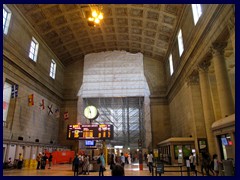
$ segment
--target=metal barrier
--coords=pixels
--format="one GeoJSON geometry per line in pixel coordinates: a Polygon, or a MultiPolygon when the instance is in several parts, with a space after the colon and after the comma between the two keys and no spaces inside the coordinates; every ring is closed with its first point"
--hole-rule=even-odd
{"type": "MultiPolygon", "coordinates": [[[[183,172],[187,172],[187,176],[190,176],[191,172],[191,170],[188,166],[186,170],[185,170],[182,168],[187,166],[179,165],[168,165],[164,167],[164,163],[162,162],[155,162],[157,163],[153,164],[152,171],[152,175],[153,177],[155,172],[155,176],[159,176],[157,175],[162,176],[160,175],[168,172],[180,172],[181,176],[183,176],[183,172]],[[169,170],[169,168],[180,168],[177,170],[169,170]]],[[[197,170],[195,170],[194,173],[195,176],[197,176],[197,170]]]]}

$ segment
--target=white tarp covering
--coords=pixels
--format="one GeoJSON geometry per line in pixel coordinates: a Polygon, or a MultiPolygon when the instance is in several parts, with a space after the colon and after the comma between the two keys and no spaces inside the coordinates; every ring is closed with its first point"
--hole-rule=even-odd
{"type": "Polygon", "coordinates": [[[144,74],[143,65],[143,57],[142,53],[131,54],[125,51],[107,51],[109,52],[94,53],[86,55],[84,61],[84,68],[83,83],[78,95],[83,98],[88,97],[117,97],[140,96],[149,96],[149,91],[144,74]]]}
{"type": "Polygon", "coordinates": [[[145,137],[145,141],[147,146],[151,146],[151,138],[152,140],[151,132],[150,109],[150,101],[149,97],[150,93],[144,74],[143,61],[143,57],[142,53],[138,53],[134,54],[123,51],[106,51],[108,52],[93,53],[86,55],[84,60],[83,82],[78,94],[79,98],[78,103],[78,122],[84,123],[83,110],[82,98],[101,97],[133,97],[140,96],[144,97],[144,124],[146,132],[145,137]]]}

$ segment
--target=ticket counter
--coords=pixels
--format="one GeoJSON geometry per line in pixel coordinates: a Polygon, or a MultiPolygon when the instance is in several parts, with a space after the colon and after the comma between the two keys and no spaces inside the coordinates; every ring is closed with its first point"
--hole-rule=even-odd
{"type": "Polygon", "coordinates": [[[166,163],[171,164],[185,164],[185,160],[190,154],[192,151],[194,154],[195,150],[194,139],[190,137],[173,137],[175,138],[170,138],[159,143],[158,144],[158,155],[160,160],[166,163]]]}

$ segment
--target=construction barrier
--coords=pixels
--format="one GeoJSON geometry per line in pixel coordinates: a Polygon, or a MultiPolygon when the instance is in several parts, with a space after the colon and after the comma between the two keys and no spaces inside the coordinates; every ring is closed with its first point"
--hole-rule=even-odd
{"type": "Polygon", "coordinates": [[[34,159],[30,159],[29,168],[32,169],[36,169],[37,167],[37,161],[34,159]]]}
{"type": "Polygon", "coordinates": [[[29,159],[24,159],[23,162],[23,167],[29,167],[29,161],[30,163],[29,159]]]}
{"type": "MultiPolygon", "coordinates": [[[[75,153],[74,151],[55,151],[53,152],[52,153],[53,158],[52,161],[53,164],[68,163],[72,163],[73,159],[74,159],[75,153]]],[[[50,153],[48,151],[46,154],[48,158],[50,154],[50,153]]]]}

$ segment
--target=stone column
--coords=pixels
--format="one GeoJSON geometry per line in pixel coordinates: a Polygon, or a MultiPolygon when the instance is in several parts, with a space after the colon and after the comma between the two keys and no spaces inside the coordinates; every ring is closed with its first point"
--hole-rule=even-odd
{"type": "Polygon", "coordinates": [[[230,38],[234,54],[234,58],[235,56],[235,15],[233,14],[230,18],[228,22],[228,28],[230,36],[230,38]]]}
{"type": "Polygon", "coordinates": [[[214,139],[214,136],[212,132],[211,127],[213,123],[215,120],[212,101],[210,84],[208,74],[208,69],[210,65],[210,61],[203,61],[198,67],[199,73],[199,77],[201,94],[203,109],[204,118],[205,122],[205,127],[208,145],[208,148],[210,155],[213,155],[216,151],[214,139]]]}
{"type": "Polygon", "coordinates": [[[214,68],[215,72],[216,79],[220,105],[222,117],[223,118],[229,115],[234,114],[235,110],[233,98],[229,79],[226,65],[226,61],[224,55],[224,49],[227,45],[227,43],[213,43],[212,47],[213,61],[214,68]]]}
{"type": "Polygon", "coordinates": [[[192,122],[188,124],[191,124],[190,130],[191,130],[190,134],[193,136],[195,145],[196,153],[197,154],[199,154],[198,148],[199,150],[198,143],[198,137],[206,137],[205,128],[205,127],[204,123],[200,123],[203,124],[203,128],[198,128],[199,126],[199,122],[202,121],[203,118],[202,118],[198,115],[203,114],[202,111],[201,107],[202,107],[200,91],[199,90],[199,78],[198,73],[195,69],[188,77],[187,79],[187,83],[189,90],[189,99],[190,97],[189,111],[192,111],[192,116],[191,120],[192,122]],[[204,132],[202,135],[203,130],[204,132]],[[200,108],[198,107],[201,106],[200,108]],[[204,127],[204,130],[203,129],[204,127]]]}
{"type": "Polygon", "coordinates": [[[205,138],[207,137],[206,132],[206,128],[204,120],[203,107],[201,96],[201,93],[199,79],[199,72],[196,70],[194,70],[188,77],[187,82],[189,89],[189,99],[190,97],[189,111],[191,107],[192,112],[192,121],[193,121],[192,125],[194,125],[194,132],[190,134],[192,134],[193,135],[195,143],[196,154],[199,155],[199,149],[198,138],[205,138]]]}

